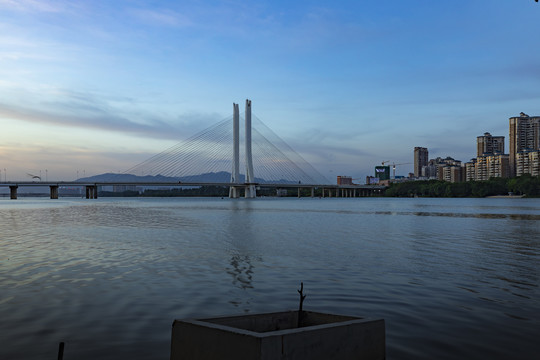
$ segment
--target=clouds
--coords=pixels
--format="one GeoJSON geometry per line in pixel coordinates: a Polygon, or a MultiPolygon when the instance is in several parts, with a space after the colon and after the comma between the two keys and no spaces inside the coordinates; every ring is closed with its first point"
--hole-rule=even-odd
{"type": "Polygon", "coordinates": [[[0,0],[0,7],[8,10],[12,10],[20,12],[27,12],[32,13],[37,12],[52,13],[56,13],[63,12],[66,8],[66,4],[60,1],[36,0],[0,0]]]}
{"type": "MultiPolygon", "coordinates": [[[[154,121],[148,125],[135,122],[117,115],[110,114],[98,107],[88,107],[80,108],[81,112],[78,115],[75,111],[72,115],[48,112],[46,111],[20,107],[14,108],[0,103],[0,116],[14,120],[19,120],[31,123],[36,123],[64,127],[72,127],[83,128],[107,131],[120,131],[126,133],[131,133],[140,136],[157,137],[173,137],[175,132],[171,126],[161,121],[154,121]]],[[[76,107],[71,106],[72,110],[76,110],[76,107]]]]}
{"type": "Polygon", "coordinates": [[[128,134],[143,138],[170,139],[181,139],[186,137],[193,129],[215,119],[215,115],[206,116],[195,114],[172,119],[163,119],[151,113],[130,113],[118,108],[111,106],[104,101],[94,98],[90,94],[76,93],[64,93],[62,98],[58,98],[53,102],[45,102],[40,104],[15,105],[0,103],[0,117],[15,120],[38,124],[45,124],[60,127],[87,129],[128,134]]]}
{"type": "Polygon", "coordinates": [[[127,13],[135,18],[142,23],[143,23],[155,26],[166,26],[183,28],[186,27],[193,26],[193,22],[185,15],[175,11],[167,9],[160,10],[148,9],[128,9],[127,13]]]}

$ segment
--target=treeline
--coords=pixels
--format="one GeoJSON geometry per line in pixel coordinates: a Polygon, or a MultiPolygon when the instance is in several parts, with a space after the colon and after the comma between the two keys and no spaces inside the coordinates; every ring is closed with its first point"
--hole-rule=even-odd
{"type": "MultiPolygon", "coordinates": [[[[229,197],[229,186],[199,186],[201,187],[185,188],[159,189],[147,189],[140,193],[139,191],[127,190],[122,192],[102,191],[98,192],[100,197],[229,197]]],[[[266,196],[268,197],[277,196],[275,188],[268,188],[262,187],[257,190],[257,196],[266,196]]],[[[288,192],[282,194],[283,197],[294,197],[298,196],[298,189],[288,189],[288,192]]],[[[301,188],[300,193],[301,197],[307,197],[311,196],[311,188],[301,188]]],[[[314,196],[322,197],[322,191],[320,188],[314,190],[314,196]]],[[[241,191],[241,197],[243,197],[243,191],[241,191]]]]}
{"type": "Polygon", "coordinates": [[[184,188],[162,189],[147,189],[142,192],[132,190],[128,190],[120,192],[104,191],[100,191],[98,195],[101,197],[207,197],[221,197],[229,195],[229,188],[220,186],[200,186],[202,187],[184,188]]]}
{"type": "Polygon", "coordinates": [[[224,197],[229,195],[229,188],[221,186],[199,186],[201,187],[187,188],[176,188],[168,190],[154,190],[148,189],[143,192],[140,196],[145,197],[224,197]]]}
{"type": "MultiPolygon", "coordinates": [[[[199,186],[201,187],[187,188],[178,188],[167,190],[146,190],[138,196],[145,197],[229,197],[229,186],[199,186]]],[[[257,196],[276,196],[276,189],[272,188],[266,188],[262,187],[257,190],[257,196]]],[[[311,196],[311,189],[302,189],[301,196],[311,196]]],[[[289,190],[285,196],[297,196],[297,189],[289,190]]],[[[322,194],[321,190],[315,192],[315,196],[319,196],[318,193],[322,194]]],[[[242,198],[244,195],[243,190],[240,194],[242,198]]]]}
{"type": "Polygon", "coordinates": [[[535,177],[528,175],[524,175],[519,177],[506,179],[502,178],[495,178],[485,181],[473,181],[454,183],[436,180],[420,181],[414,181],[399,183],[394,183],[386,190],[385,195],[391,197],[480,197],[514,194],[515,195],[523,195],[527,197],[540,197],[540,177],[535,177]]]}

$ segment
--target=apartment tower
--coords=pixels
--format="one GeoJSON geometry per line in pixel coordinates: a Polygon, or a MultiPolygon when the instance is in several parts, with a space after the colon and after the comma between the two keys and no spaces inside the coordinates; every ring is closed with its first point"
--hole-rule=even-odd
{"type": "Polygon", "coordinates": [[[540,151],[540,116],[530,116],[522,112],[521,112],[519,117],[509,117],[509,163],[511,176],[516,176],[518,154],[526,152],[532,152],[540,151]]]}
{"type": "Polygon", "coordinates": [[[415,147],[414,150],[414,176],[417,178],[422,176],[422,167],[427,166],[428,164],[428,149],[423,147],[415,147]]]}
{"type": "Polygon", "coordinates": [[[482,155],[489,154],[504,153],[504,136],[492,136],[489,132],[485,132],[483,136],[477,136],[477,157],[484,156],[482,155]]]}

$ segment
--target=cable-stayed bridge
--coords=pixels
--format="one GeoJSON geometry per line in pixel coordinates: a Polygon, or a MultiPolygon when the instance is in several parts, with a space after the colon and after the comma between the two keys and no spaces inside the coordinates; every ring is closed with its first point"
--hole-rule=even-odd
{"type": "Polygon", "coordinates": [[[254,197],[257,191],[252,188],[257,184],[298,184],[327,185],[331,183],[262,122],[251,114],[251,101],[246,99],[245,115],[241,118],[238,105],[233,103],[233,115],[225,119],[211,127],[127,170],[124,174],[114,176],[109,180],[114,181],[114,177],[119,178],[128,174],[137,176],[145,181],[152,179],[175,180],[190,183],[214,183],[218,182],[238,184],[232,188],[231,197],[237,197],[239,188],[247,189],[246,197],[254,197]],[[240,123],[245,124],[240,132],[240,123]]]}
{"type": "Polygon", "coordinates": [[[301,188],[311,188],[312,197],[315,188],[323,188],[323,197],[326,188],[330,197],[334,190],[336,196],[356,196],[358,189],[360,195],[371,194],[382,190],[372,186],[344,185],[331,185],[329,181],[271,130],[259,119],[251,114],[251,100],[246,100],[244,116],[240,115],[238,104],[233,104],[233,115],[162,152],[119,174],[105,174],[91,178],[79,179],[75,181],[47,183],[39,182],[19,182],[2,184],[11,188],[11,198],[17,198],[17,186],[50,186],[51,198],[58,198],[58,186],[85,186],[87,198],[97,198],[97,186],[116,185],[165,186],[194,186],[209,185],[229,187],[229,197],[234,198],[242,196],[249,198],[256,197],[257,189],[261,187],[280,188],[298,188],[298,195],[301,188]],[[244,130],[240,131],[241,122],[244,130]]]}

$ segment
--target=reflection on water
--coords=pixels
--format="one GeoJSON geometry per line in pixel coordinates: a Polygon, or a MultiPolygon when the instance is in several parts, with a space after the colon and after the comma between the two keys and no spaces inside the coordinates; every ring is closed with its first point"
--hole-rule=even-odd
{"type": "Polygon", "coordinates": [[[249,256],[233,255],[230,260],[230,267],[227,268],[226,272],[232,276],[232,283],[233,287],[240,289],[242,292],[234,292],[234,295],[230,296],[229,303],[235,306],[235,307],[243,309],[244,312],[250,312],[250,307],[251,297],[247,291],[254,288],[252,279],[254,272],[254,267],[249,256]]]}
{"type": "Polygon", "coordinates": [[[431,212],[415,212],[409,213],[406,212],[397,214],[402,215],[429,216],[461,217],[466,218],[472,217],[473,218],[496,219],[501,219],[524,220],[540,220],[540,215],[526,214],[498,214],[480,213],[476,214],[462,213],[453,213],[431,212]]]}
{"type": "MultiPolygon", "coordinates": [[[[380,215],[397,215],[412,216],[410,215],[419,216],[430,216],[445,217],[468,218],[500,219],[523,220],[540,220],[540,215],[530,214],[511,214],[489,213],[460,213],[438,212],[429,212],[421,211],[409,212],[387,211],[374,211],[373,214],[380,215]]],[[[364,214],[368,214],[371,212],[364,212],[364,214]]]]}
{"type": "Polygon", "coordinates": [[[252,283],[253,266],[251,263],[250,258],[251,257],[247,256],[233,255],[230,260],[231,268],[227,269],[227,273],[233,277],[232,284],[243,289],[253,288],[252,283]]]}
{"type": "Polygon", "coordinates": [[[256,236],[253,231],[253,226],[251,213],[253,201],[233,201],[227,215],[227,231],[223,235],[227,237],[229,246],[227,250],[230,254],[229,265],[226,269],[227,274],[232,276],[232,284],[234,288],[241,291],[233,291],[229,303],[238,308],[243,308],[245,312],[249,312],[251,298],[247,290],[254,288],[253,282],[254,266],[251,258],[256,257],[255,261],[260,263],[263,260],[259,257],[252,254],[255,248],[256,236]]]}
{"type": "Polygon", "coordinates": [[[0,201],[0,359],[33,359],[54,358],[59,341],[66,341],[66,359],[168,358],[171,319],[286,310],[296,308],[298,283],[303,282],[308,296],[303,306],[309,310],[386,318],[388,359],[531,358],[540,352],[537,337],[540,330],[540,221],[540,199],[362,199],[162,199],[34,200],[0,201]]]}

